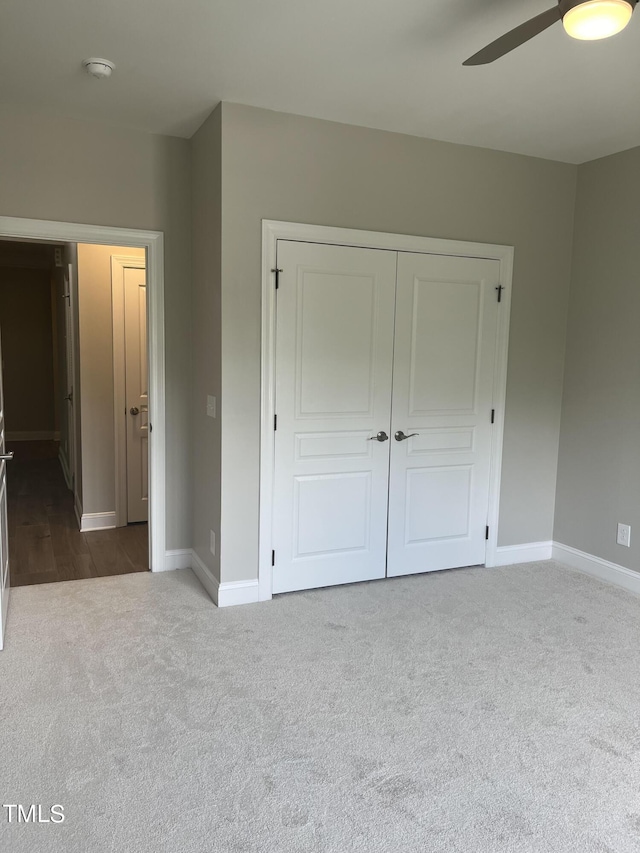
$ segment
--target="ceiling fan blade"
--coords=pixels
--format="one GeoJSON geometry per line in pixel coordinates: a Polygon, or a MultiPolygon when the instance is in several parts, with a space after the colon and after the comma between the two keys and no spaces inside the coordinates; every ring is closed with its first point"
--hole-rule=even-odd
{"type": "Polygon", "coordinates": [[[559,5],[542,13],[517,27],[493,42],[462,63],[465,66],[473,66],[491,63],[534,37],[561,19],[562,16],[559,5]]]}

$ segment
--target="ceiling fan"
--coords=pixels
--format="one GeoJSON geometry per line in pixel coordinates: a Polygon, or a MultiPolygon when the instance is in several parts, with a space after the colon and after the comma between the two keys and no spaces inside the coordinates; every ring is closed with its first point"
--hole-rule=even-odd
{"type": "Polygon", "coordinates": [[[595,40],[609,37],[619,32],[627,26],[638,0],[559,0],[558,5],[538,15],[502,36],[466,60],[462,65],[469,66],[487,64],[492,62],[525,43],[557,22],[561,20],[565,30],[570,36],[582,40],[595,40]]]}

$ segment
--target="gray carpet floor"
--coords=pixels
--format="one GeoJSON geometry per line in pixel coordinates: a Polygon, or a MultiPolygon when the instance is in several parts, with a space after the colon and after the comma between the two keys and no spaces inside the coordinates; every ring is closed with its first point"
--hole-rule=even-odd
{"type": "Polygon", "coordinates": [[[8,824],[5,809],[0,812],[0,850],[15,853],[308,853],[549,852],[640,851],[640,598],[548,562],[507,568],[461,570],[282,596],[269,603],[217,611],[191,573],[141,574],[14,589],[7,646],[0,656],[0,788],[3,803],[63,804],[66,818],[63,824],[8,824]]]}

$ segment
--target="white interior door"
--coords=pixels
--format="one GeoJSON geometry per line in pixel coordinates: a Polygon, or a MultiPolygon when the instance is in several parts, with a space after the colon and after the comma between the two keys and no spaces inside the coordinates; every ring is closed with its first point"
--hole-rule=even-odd
{"type": "Polygon", "coordinates": [[[9,556],[8,547],[7,491],[7,464],[12,454],[6,453],[5,440],[5,428],[2,374],[1,341],[0,344],[0,650],[4,646],[10,590],[9,556]]]}
{"type": "Polygon", "coordinates": [[[499,261],[400,252],[398,262],[395,343],[394,356],[388,547],[388,577],[484,563],[491,455],[492,409],[498,305],[496,289],[499,278],[499,261]]]}
{"type": "Polygon", "coordinates": [[[396,252],[281,241],[278,245],[279,286],[277,301],[275,472],[273,532],[274,552],[273,593],[380,578],[385,576],[389,452],[390,440],[376,440],[377,433],[389,434],[396,266],[396,252]]]}
{"type": "Polygon", "coordinates": [[[124,271],[125,362],[126,408],[127,426],[126,437],[127,475],[127,519],[128,523],[148,521],[148,376],[147,329],[146,272],[144,268],[126,267],[124,271]]]}

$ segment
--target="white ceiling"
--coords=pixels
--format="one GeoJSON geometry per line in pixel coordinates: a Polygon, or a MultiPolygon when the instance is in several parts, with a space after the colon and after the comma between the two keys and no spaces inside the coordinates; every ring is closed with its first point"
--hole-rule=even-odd
{"type": "Polygon", "coordinates": [[[582,43],[568,38],[559,23],[518,50],[489,66],[462,68],[462,61],[494,38],[552,5],[554,0],[56,0],[4,0],[0,6],[0,102],[29,111],[57,112],[63,116],[94,119],[189,138],[220,99],[327,119],[577,163],[640,145],[640,114],[637,85],[640,69],[640,8],[623,34],[602,42],[582,43]],[[109,81],[92,80],[80,68],[81,59],[99,55],[113,60],[118,67],[109,81]]]}

